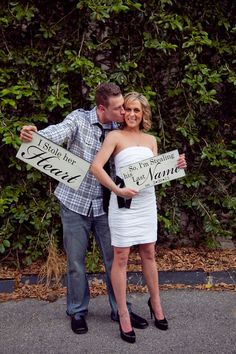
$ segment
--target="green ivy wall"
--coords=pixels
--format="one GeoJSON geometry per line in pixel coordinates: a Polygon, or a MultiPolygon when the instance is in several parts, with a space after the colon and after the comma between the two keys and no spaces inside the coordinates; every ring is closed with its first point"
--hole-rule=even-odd
{"type": "Polygon", "coordinates": [[[57,202],[53,194],[55,182],[15,158],[20,142],[18,137],[21,126],[27,123],[33,123],[39,128],[59,122],[72,110],[78,107],[90,108],[93,103],[95,86],[102,81],[111,81],[119,84],[124,92],[135,90],[145,93],[153,109],[153,134],[157,137],[160,153],[177,148],[186,153],[188,168],[187,177],[161,186],[157,189],[159,212],[159,237],[161,241],[168,241],[171,246],[189,243],[196,246],[205,242],[208,246],[215,246],[218,236],[233,236],[235,229],[234,213],[236,200],[233,190],[235,179],[235,142],[236,86],[235,63],[236,44],[235,40],[236,26],[235,18],[236,6],[233,1],[203,0],[176,1],[172,0],[150,1],[131,0],[77,1],[73,0],[63,1],[1,1],[0,6],[1,39],[0,44],[0,97],[1,101],[0,122],[0,255],[2,259],[28,263],[45,255],[46,246],[50,238],[55,237],[61,245],[61,229],[57,202]]]}

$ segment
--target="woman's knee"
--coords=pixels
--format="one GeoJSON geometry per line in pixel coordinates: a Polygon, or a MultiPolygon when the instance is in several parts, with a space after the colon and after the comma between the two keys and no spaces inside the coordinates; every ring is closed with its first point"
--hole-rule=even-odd
{"type": "Polygon", "coordinates": [[[147,244],[143,245],[140,245],[139,250],[140,255],[142,260],[155,260],[155,246],[152,244],[147,244]]]}
{"type": "Polygon", "coordinates": [[[120,249],[114,249],[114,263],[121,268],[126,268],[127,266],[129,254],[129,250],[125,249],[126,250],[120,249]]]}

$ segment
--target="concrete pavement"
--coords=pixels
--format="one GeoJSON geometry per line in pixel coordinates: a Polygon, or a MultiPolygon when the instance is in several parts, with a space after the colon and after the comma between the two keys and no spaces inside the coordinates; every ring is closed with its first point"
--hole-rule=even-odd
{"type": "Polygon", "coordinates": [[[149,320],[149,327],[145,329],[136,329],[136,344],[130,344],[120,340],[118,324],[110,320],[110,310],[107,296],[99,296],[91,300],[89,306],[89,313],[87,320],[89,330],[88,334],[77,335],[72,332],[70,326],[70,319],[65,315],[66,305],[66,299],[62,298],[52,303],[29,299],[16,301],[12,301],[0,303],[0,354],[84,354],[88,353],[95,354],[132,353],[139,354],[169,354],[173,353],[178,354],[236,354],[236,292],[232,291],[169,290],[161,292],[162,304],[169,322],[169,331],[158,331],[150,317],[147,304],[148,294],[140,294],[136,293],[130,294],[128,298],[132,302],[134,311],[149,320]]]}

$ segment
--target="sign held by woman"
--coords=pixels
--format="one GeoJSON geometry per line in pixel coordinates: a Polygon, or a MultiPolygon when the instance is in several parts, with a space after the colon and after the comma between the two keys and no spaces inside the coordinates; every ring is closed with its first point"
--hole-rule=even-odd
{"type": "Polygon", "coordinates": [[[176,167],[177,162],[179,155],[178,150],[174,150],[169,152],[156,156],[122,167],[121,171],[126,187],[135,189],[139,190],[156,185],[179,178],[185,176],[185,171],[176,167]]]}

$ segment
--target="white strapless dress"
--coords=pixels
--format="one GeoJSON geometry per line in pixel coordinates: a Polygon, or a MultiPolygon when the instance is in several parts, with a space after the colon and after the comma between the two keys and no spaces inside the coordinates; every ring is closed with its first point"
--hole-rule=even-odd
{"type": "MultiPolygon", "coordinates": [[[[108,218],[111,235],[111,242],[113,246],[120,247],[129,247],[133,245],[155,242],[157,239],[157,212],[155,190],[153,186],[139,191],[137,196],[133,197],[131,202],[130,209],[126,208],[118,208],[117,197],[112,191],[110,200],[108,218]]],[[[153,153],[150,148],[141,146],[132,146],[120,151],[114,158],[116,170],[116,175],[122,178],[120,172],[120,167],[148,158],[153,157],[153,153]]]]}

